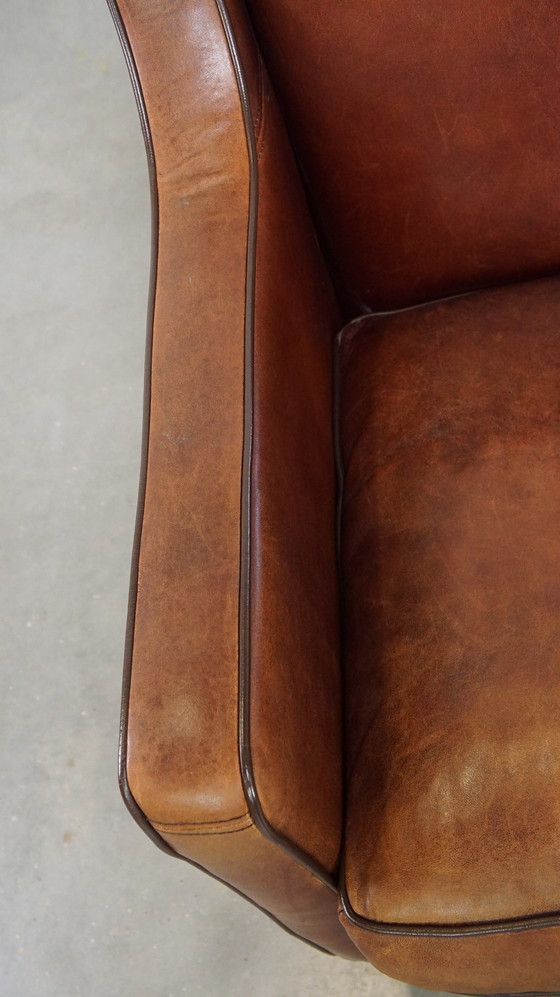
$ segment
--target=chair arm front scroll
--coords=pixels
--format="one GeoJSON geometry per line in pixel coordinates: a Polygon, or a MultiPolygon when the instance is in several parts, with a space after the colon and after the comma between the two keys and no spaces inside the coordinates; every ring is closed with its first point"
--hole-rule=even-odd
{"type": "Polygon", "coordinates": [[[332,449],[331,352],[339,317],[313,232],[299,178],[262,62],[241,8],[217,0],[161,3],[156,0],[109,0],[130,67],[146,135],[155,209],[152,312],[149,323],[144,457],[133,571],[123,706],[121,785],[130,810],[157,843],[230,884],[298,935],[329,951],[360,958],[337,921],[335,882],[341,838],[341,753],[337,591],[335,557],[335,480],[332,449]]]}

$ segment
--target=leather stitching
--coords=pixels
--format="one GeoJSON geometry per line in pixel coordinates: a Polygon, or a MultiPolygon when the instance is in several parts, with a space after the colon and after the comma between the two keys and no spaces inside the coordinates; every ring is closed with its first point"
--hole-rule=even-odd
{"type": "Polygon", "coordinates": [[[247,812],[239,816],[223,820],[204,822],[194,822],[164,823],[151,820],[150,822],[155,829],[161,832],[168,833],[193,834],[200,834],[227,833],[231,831],[244,829],[252,825],[251,815],[247,812]]]}
{"type": "Polygon", "coordinates": [[[248,830],[254,826],[250,819],[246,824],[240,827],[236,827],[227,829],[222,829],[213,831],[203,830],[176,830],[166,831],[165,828],[159,829],[159,833],[166,833],[170,835],[197,837],[205,837],[218,835],[233,834],[248,830]]]}

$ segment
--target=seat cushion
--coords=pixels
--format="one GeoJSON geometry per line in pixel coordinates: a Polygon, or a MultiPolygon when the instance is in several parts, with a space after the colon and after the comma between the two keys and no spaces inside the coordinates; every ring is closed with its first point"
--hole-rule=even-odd
{"type": "MultiPolygon", "coordinates": [[[[516,918],[533,926],[560,909],[560,280],[543,280],[466,296],[351,324],[342,336],[340,366],[340,432],[344,477],[342,556],[345,603],[347,777],[346,902],[350,917],[363,928],[387,925],[462,933],[464,927],[495,922],[506,930],[516,918]]],[[[410,982],[452,990],[456,978],[415,976],[406,963],[410,982]]],[[[554,981],[525,989],[560,988],[560,930],[554,981]]],[[[478,990],[478,981],[459,977],[459,989],[478,990]]]]}

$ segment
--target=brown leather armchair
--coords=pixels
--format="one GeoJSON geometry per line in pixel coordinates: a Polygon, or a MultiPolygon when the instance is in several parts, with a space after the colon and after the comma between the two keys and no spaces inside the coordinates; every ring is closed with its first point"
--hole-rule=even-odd
{"type": "Polygon", "coordinates": [[[130,68],[148,148],[154,207],[153,281],[149,323],[144,457],[134,561],[124,694],[121,781],[128,807],[155,842],[234,887],[292,932],[323,949],[350,958],[366,958],[384,972],[418,986],[473,994],[560,991],[560,280],[560,18],[557,0],[348,0],[249,0],[247,12],[239,0],[109,0],[130,68]]]}

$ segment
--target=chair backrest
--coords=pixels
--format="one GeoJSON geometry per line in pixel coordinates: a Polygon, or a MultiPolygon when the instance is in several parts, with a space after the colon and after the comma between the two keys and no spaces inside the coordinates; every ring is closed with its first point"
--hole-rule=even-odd
{"type": "Polygon", "coordinates": [[[557,272],[560,261],[560,5],[558,0],[247,0],[330,250],[354,301],[374,310],[396,308],[468,290],[557,272]]]}

